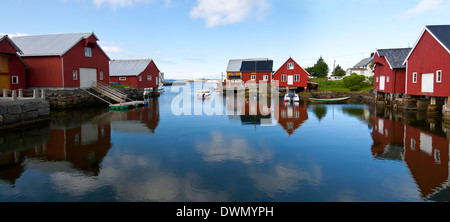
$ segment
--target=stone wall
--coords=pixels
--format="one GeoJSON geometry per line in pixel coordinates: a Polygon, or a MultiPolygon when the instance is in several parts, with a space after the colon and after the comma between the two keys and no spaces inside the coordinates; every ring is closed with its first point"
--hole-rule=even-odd
{"type": "Polygon", "coordinates": [[[50,112],[50,103],[44,99],[24,99],[20,100],[11,101],[5,100],[0,102],[0,129],[7,129],[27,125],[38,122],[49,120],[50,112]]]}

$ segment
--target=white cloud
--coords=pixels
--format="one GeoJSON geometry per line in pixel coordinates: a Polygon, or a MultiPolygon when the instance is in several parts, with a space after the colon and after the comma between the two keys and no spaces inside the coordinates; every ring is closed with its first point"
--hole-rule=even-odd
{"type": "Polygon", "coordinates": [[[98,7],[99,7],[104,4],[109,4],[111,8],[115,9],[118,7],[128,7],[136,5],[134,4],[150,3],[154,1],[152,0],[92,0],[94,4],[98,7]]]}
{"type": "Polygon", "coordinates": [[[426,13],[427,12],[435,10],[440,8],[444,2],[443,0],[422,0],[418,5],[412,8],[411,8],[404,12],[399,14],[398,16],[401,18],[407,19],[412,17],[415,16],[426,13]]]}
{"type": "Polygon", "coordinates": [[[207,27],[212,27],[231,24],[241,22],[248,18],[255,17],[262,18],[267,12],[269,8],[268,0],[198,0],[198,5],[191,9],[190,14],[191,18],[198,18],[205,19],[207,27]]]}
{"type": "Polygon", "coordinates": [[[30,34],[18,33],[0,33],[0,37],[2,35],[8,35],[9,38],[23,36],[27,36],[30,34]]]}
{"type": "Polygon", "coordinates": [[[118,44],[114,42],[109,42],[99,41],[99,44],[106,53],[122,53],[126,51],[122,48],[118,47],[118,44]]]}

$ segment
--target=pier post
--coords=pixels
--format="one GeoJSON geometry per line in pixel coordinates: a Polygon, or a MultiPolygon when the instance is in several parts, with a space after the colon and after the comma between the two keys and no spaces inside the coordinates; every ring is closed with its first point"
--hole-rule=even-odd
{"type": "Polygon", "coordinates": [[[33,99],[39,98],[38,97],[38,91],[39,90],[35,89],[33,91],[33,99]]]}
{"type": "Polygon", "coordinates": [[[41,89],[41,98],[44,99],[46,98],[45,91],[44,89],[41,89]]]}
{"type": "Polygon", "coordinates": [[[7,89],[3,89],[3,98],[7,98],[8,97],[8,93],[7,89]]]}
{"type": "Polygon", "coordinates": [[[21,98],[23,98],[23,91],[24,90],[20,89],[18,91],[18,96],[19,100],[21,98]]]}

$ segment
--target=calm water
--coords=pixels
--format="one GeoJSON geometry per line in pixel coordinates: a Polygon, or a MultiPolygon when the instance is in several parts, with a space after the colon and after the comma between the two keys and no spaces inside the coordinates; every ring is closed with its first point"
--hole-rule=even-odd
{"type": "Polygon", "coordinates": [[[192,96],[191,109],[195,113],[197,107],[205,106],[212,102],[225,111],[240,113],[242,115],[175,115],[173,111],[174,102],[185,92],[172,92],[171,87],[166,87],[166,92],[157,99],[150,99],[148,107],[125,111],[89,110],[52,113],[53,119],[50,124],[2,134],[0,138],[0,202],[48,202],[59,201],[142,202],[146,201],[169,202],[187,201],[264,202],[345,202],[349,201],[368,202],[390,201],[399,202],[432,201],[448,201],[450,197],[447,187],[449,179],[449,144],[440,122],[417,113],[392,113],[382,108],[351,104],[337,105],[315,105],[302,102],[296,106],[287,106],[280,102],[278,115],[262,115],[265,111],[257,110],[255,115],[250,115],[250,101],[240,104],[216,99],[222,96],[214,93],[209,100],[202,101],[192,96]]]}

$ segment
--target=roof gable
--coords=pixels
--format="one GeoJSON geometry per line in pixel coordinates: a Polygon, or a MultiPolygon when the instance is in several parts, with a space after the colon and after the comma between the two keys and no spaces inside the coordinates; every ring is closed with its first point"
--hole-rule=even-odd
{"type": "Polygon", "coordinates": [[[377,54],[381,57],[385,57],[385,58],[389,65],[391,69],[407,68],[404,62],[411,50],[411,48],[393,48],[391,49],[379,49],[377,50],[377,54]]]}
{"type": "Polygon", "coordinates": [[[139,60],[115,60],[111,61],[110,66],[110,76],[136,76],[142,73],[152,61],[151,59],[141,59],[139,60]]]}
{"type": "Polygon", "coordinates": [[[0,35],[0,42],[5,41],[7,41],[11,46],[12,47],[13,47],[15,51],[14,53],[16,53],[23,54],[23,53],[17,45],[10,39],[8,35],[0,35]]]}
{"type": "Polygon", "coordinates": [[[82,40],[87,39],[93,36],[98,39],[94,34],[95,33],[89,32],[91,33],[80,33],[58,34],[41,35],[29,36],[23,36],[15,37],[11,38],[19,47],[23,52],[23,56],[62,56],[82,40]]]}
{"type": "Polygon", "coordinates": [[[450,54],[450,25],[428,25],[430,26],[425,26],[425,27],[411,50],[408,55],[405,59],[403,63],[406,64],[407,61],[423,36],[426,32],[430,33],[431,36],[439,43],[440,43],[443,48],[450,54]]]}
{"type": "Polygon", "coordinates": [[[276,75],[283,69],[287,70],[287,64],[290,63],[294,63],[294,68],[295,70],[297,66],[299,67],[309,76],[310,74],[302,67],[292,58],[290,57],[274,74],[275,75],[276,75]]]}

